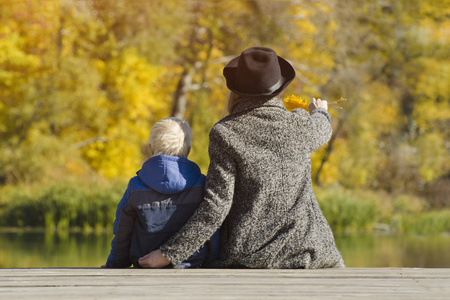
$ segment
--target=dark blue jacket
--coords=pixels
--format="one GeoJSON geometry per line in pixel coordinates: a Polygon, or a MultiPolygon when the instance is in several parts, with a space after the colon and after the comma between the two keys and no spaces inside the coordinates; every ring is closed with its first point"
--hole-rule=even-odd
{"type": "MultiPolygon", "coordinates": [[[[106,263],[108,267],[127,267],[132,264],[139,268],[138,259],[156,249],[165,242],[186,223],[203,199],[205,178],[197,164],[185,158],[165,155],[159,155],[151,158],[144,163],[141,170],[130,181],[123,197],[117,206],[116,219],[113,226],[114,238],[111,244],[111,252],[106,263]]],[[[213,250],[210,244],[199,249],[189,258],[175,268],[181,268],[196,267],[204,263],[206,259],[210,261],[218,256],[218,232],[213,237],[214,245],[213,250]]]]}

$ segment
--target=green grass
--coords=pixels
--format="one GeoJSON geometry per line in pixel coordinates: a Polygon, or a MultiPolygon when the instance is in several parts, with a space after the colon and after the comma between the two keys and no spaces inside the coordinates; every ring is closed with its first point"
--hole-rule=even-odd
{"type": "MultiPolygon", "coordinates": [[[[77,229],[86,231],[110,229],[114,220],[116,207],[126,188],[126,183],[115,183],[89,184],[71,181],[31,187],[22,185],[12,186],[4,186],[0,188],[0,227],[7,227],[57,229],[60,230],[77,229]]],[[[370,233],[382,228],[392,233],[399,233],[429,235],[450,232],[450,210],[429,211],[425,201],[419,197],[412,195],[390,195],[385,193],[369,191],[348,190],[338,187],[316,188],[314,190],[323,213],[334,233],[338,234],[347,233],[370,233]]]]}
{"type": "Polygon", "coordinates": [[[106,184],[96,185],[90,184],[56,183],[45,187],[37,188],[21,186],[3,188],[1,191],[0,212],[0,226],[9,227],[33,227],[51,229],[64,229],[75,228],[87,230],[107,228],[113,223],[117,204],[121,198],[126,187],[124,184],[106,184]]]}
{"type": "Polygon", "coordinates": [[[320,189],[316,188],[315,192],[322,211],[334,233],[369,233],[382,228],[392,233],[430,235],[450,232],[450,210],[430,211],[425,201],[416,195],[392,195],[370,191],[347,190],[337,187],[329,187],[320,189]]]}
{"type": "Polygon", "coordinates": [[[320,190],[319,192],[316,192],[319,203],[323,213],[333,231],[339,233],[343,233],[368,232],[372,230],[380,214],[380,210],[374,200],[370,198],[361,199],[355,194],[342,190],[333,188],[333,189],[320,190]]]}
{"type": "Polygon", "coordinates": [[[405,215],[401,217],[401,221],[402,227],[401,229],[403,233],[412,233],[424,235],[429,235],[446,232],[450,232],[450,210],[443,210],[441,211],[433,211],[410,215],[405,215]]]}

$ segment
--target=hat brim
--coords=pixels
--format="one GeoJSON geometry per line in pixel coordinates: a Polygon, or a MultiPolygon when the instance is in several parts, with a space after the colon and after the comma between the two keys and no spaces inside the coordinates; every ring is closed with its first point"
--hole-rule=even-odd
{"type": "Polygon", "coordinates": [[[291,64],[280,56],[278,56],[278,62],[280,67],[281,75],[281,83],[280,88],[272,92],[251,94],[240,92],[236,80],[236,72],[240,56],[233,59],[224,67],[223,74],[225,78],[228,89],[237,94],[246,97],[264,97],[275,96],[281,93],[292,81],[295,77],[295,71],[291,64]]]}

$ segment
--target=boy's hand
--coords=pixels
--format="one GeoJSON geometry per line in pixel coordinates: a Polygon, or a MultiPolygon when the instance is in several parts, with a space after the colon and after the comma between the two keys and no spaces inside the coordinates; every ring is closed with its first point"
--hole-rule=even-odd
{"type": "Polygon", "coordinates": [[[325,100],[318,99],[312,98],[312,102],[309,105],[309,111],[310,113],[317,108],[323,108],[327,110],[328,106],[327,101],[325,100]]]}
{"type": "Polygon", "coordinates": [[[107,268],[109,267],[105,264],[100,267],[102,268],[107,268]]]}
{"type": "Polygon", "coordinates": [[[161,268],[166,266],[170,264],[170,261],[165,257],[163,255],[160,249],[157,249],[144,256],[139,259],[139,265],[143,268],[161,268]]]}

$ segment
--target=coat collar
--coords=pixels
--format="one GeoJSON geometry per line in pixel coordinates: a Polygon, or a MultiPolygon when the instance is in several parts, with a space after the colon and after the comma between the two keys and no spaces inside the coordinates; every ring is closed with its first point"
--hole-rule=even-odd
{"type": "Polygon", "coordinates": [[[245,98],[238,103],[230,115],[240,114],[260,107],[277,107],[286,110],[286,108],[285,108],[282,100],[278,98],[265,99],[251,98],[245,98]]]}

